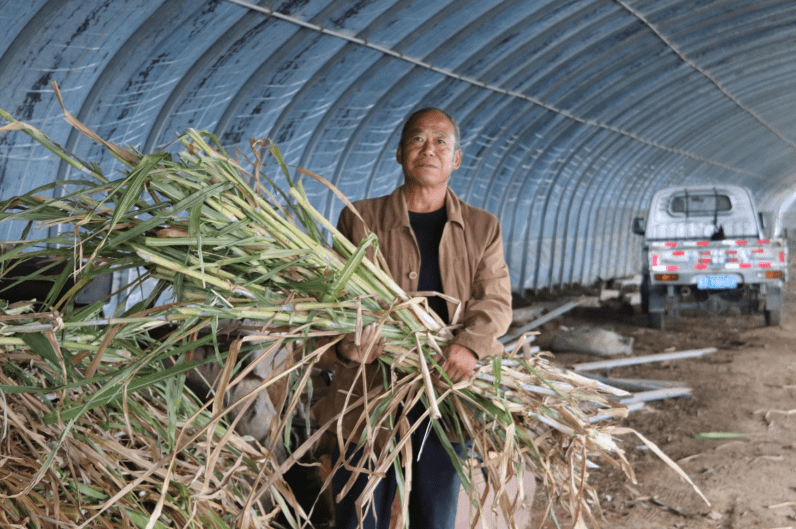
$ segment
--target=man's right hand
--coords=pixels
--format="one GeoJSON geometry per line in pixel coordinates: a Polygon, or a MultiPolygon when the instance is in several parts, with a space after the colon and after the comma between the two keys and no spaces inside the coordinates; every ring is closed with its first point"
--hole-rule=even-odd
{"type": "Polygon", "coordinates": [[[379,325],[376,323],[371,323],[363,328],[359,347],[355,343],[355,333],[346,334],[343,338],[337,345],[337,351],[340,357],[349,361],[359,363],[364,362],[369,364],[373,362],[384,352],[385,340],[379,333],[379,325]]]}

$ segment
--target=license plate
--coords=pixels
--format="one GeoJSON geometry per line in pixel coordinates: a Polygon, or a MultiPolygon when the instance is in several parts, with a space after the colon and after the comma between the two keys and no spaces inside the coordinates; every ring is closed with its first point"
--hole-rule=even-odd
{"type": "Polygon", "coordinates": [[[733,289],[737,287],[738,281],[737,276],[733,275],[717,275],[713,276],[697,276],[697,289],[733,289]]]}

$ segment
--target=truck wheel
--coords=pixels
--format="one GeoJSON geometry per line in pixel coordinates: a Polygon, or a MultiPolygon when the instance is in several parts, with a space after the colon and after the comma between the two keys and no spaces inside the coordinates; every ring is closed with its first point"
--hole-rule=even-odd
{"type": "Polygon", "coordinates": [[[660,312],[649,312],[649,324],[650,328],[661,330],[664,330],[665,326],[665,317],[664,313],[660,312]]]}
{"type": "Polygon", "coordinates": [[[765,320],[767,326],[781,326],[782,309],[774,309],[772,310],[767,310],[764,312],[765,320]]]}
{"type": "Polygon", "coordinates": [[[649,284],[649,280],[645,272],[640,289],[640,293],[641,309],[643,314],[649,314],[649,292],[650,288],[649,284]]]}

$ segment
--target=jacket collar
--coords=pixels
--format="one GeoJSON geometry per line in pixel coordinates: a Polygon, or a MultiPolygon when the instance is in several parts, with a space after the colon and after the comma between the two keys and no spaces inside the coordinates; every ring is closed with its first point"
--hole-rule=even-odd
{"type": "MultiPolygon", "coordinates": [[[[411,227],[402,185],[390,194],[388,198],[388,206],[385,210],[385,216],[383,220],[385,228],[392,229],[403,227],[411,227]]],[[[449,186],[446,191],[445,203],[448,222],[457,222],[463,229],[465,225],[462,216],[462,205],[460,200],[449,186]]]]}

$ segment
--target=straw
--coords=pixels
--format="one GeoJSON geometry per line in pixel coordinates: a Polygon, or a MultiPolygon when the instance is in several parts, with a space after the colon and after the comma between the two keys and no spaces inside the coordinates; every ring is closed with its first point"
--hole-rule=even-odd
{"type": "MultiPolygon", "coordinates": [[[[298,527],[308,519],[282,475],[293,463],[308,455],[329,424],[323,425],[305,442],[289,447],[287,460],[274,456],[278,442],[289,442],[295,416],[307,417],[314,393],[311,372],[331,343],[376,321],[388,343],[379,364],[393,385],[348,406],[363,405],[359,421],[369,433],[357,442],[377,467],[369,472],[370,485],[358,503],[364,508],[379,477],[408,454],[402,411],[423,400],[479,515],[485,507],[471,481],[472,469],[483,469],[496,492],[496,506],[509,521],[524,497],[510,495],[503,485],[509,477],[531,471],[546,485],[548,496],[575,516],[592,517],[586,498],[596,496],[587,481],[591,457],[601,458],[633,474],[609,424],[590,420],[599,415],[623,416],[627,409],[611,401],[615,390],[552,365],[542,353],[523,357],[521,347],[479,366],[472,380],[452,386],[436,359],[457,326],[445,326],[425,305],[425,299],[402,291],[382,266],[375,236],[355,247],[310,205],[301,183],[293,181],[277,147],[265,140],[251,141],[254,167],[247,169],[221,149],[214,135],[190,129],[179,138],[184,150],[177,158],[162,152],[143,155],[103,141],[67,113],[70,123],[106,148],[129,169],[114,181],[101,175],[96,166],[69,154],[36,129],[0,112],[11,123],[0,130],[25,132],[84,174],[86,179],[52,183],[0,204],[0,219],[59,227],[56,237],[29,239],[30,230],[0,257],[0,269],[8,277],[21,262],[46,258],[51,269],[35,276],[54,283],[48,299],[0,310],[0,359],[5,367],[0,393],[8,402],[2,430],[0,478],[0,520],[10,523],[56,519],[80,526],[96,523],[154,527],[159,523],[190,527],[270,526],[281,512],[282,522],[298,527]],[[247,403],[261,391],[281,389],[283,408],[268,448],[239,437],[228,422],[246,402],[227,408],[222,395],[241,381],[239,358],[290,346],[289,362],[273,369],[247,403]],[[121,300],[115,314],[103,315],[103,301],[79,308],[73,300],[79,289],[101,274],[136,269],[137,277],[116,291],[121,300]],[[203,407],[184,385],[184,375],[202,364],[222,366],[217,397],[203,407]],[[459,461],[445,432],[462,441],[470,439],[483,462],[459,461]],[[151,294],[129,308],[126,299],[147,280],[157,283],[151,294]],[[395,434],[387,449],[379,452],[373,431],[388,426],[395,434]],[[266,150],[282,173],[269,178],[264,170],[266,150]],[[199,346],[216,352],[199,362],[189,360],[199,346]],[[224,342],[217,331],[227,324],[231,341],[224,342]],[[58,187],[66,191],[56,200],[44,196],[58,187]],[[104,462],[100,470],[85,470],[98,458],[104,462]],[[278,176],[289,182],[286,191],[274,183],[278,176]],[[61,288],[72,277],[77,284],[65,293],[61,288]]],[[[399,472],[399,488],[408,491],[412,476],[399,472]]],[[[322,177],[299,170],[331,186],[322,177]]]]}

